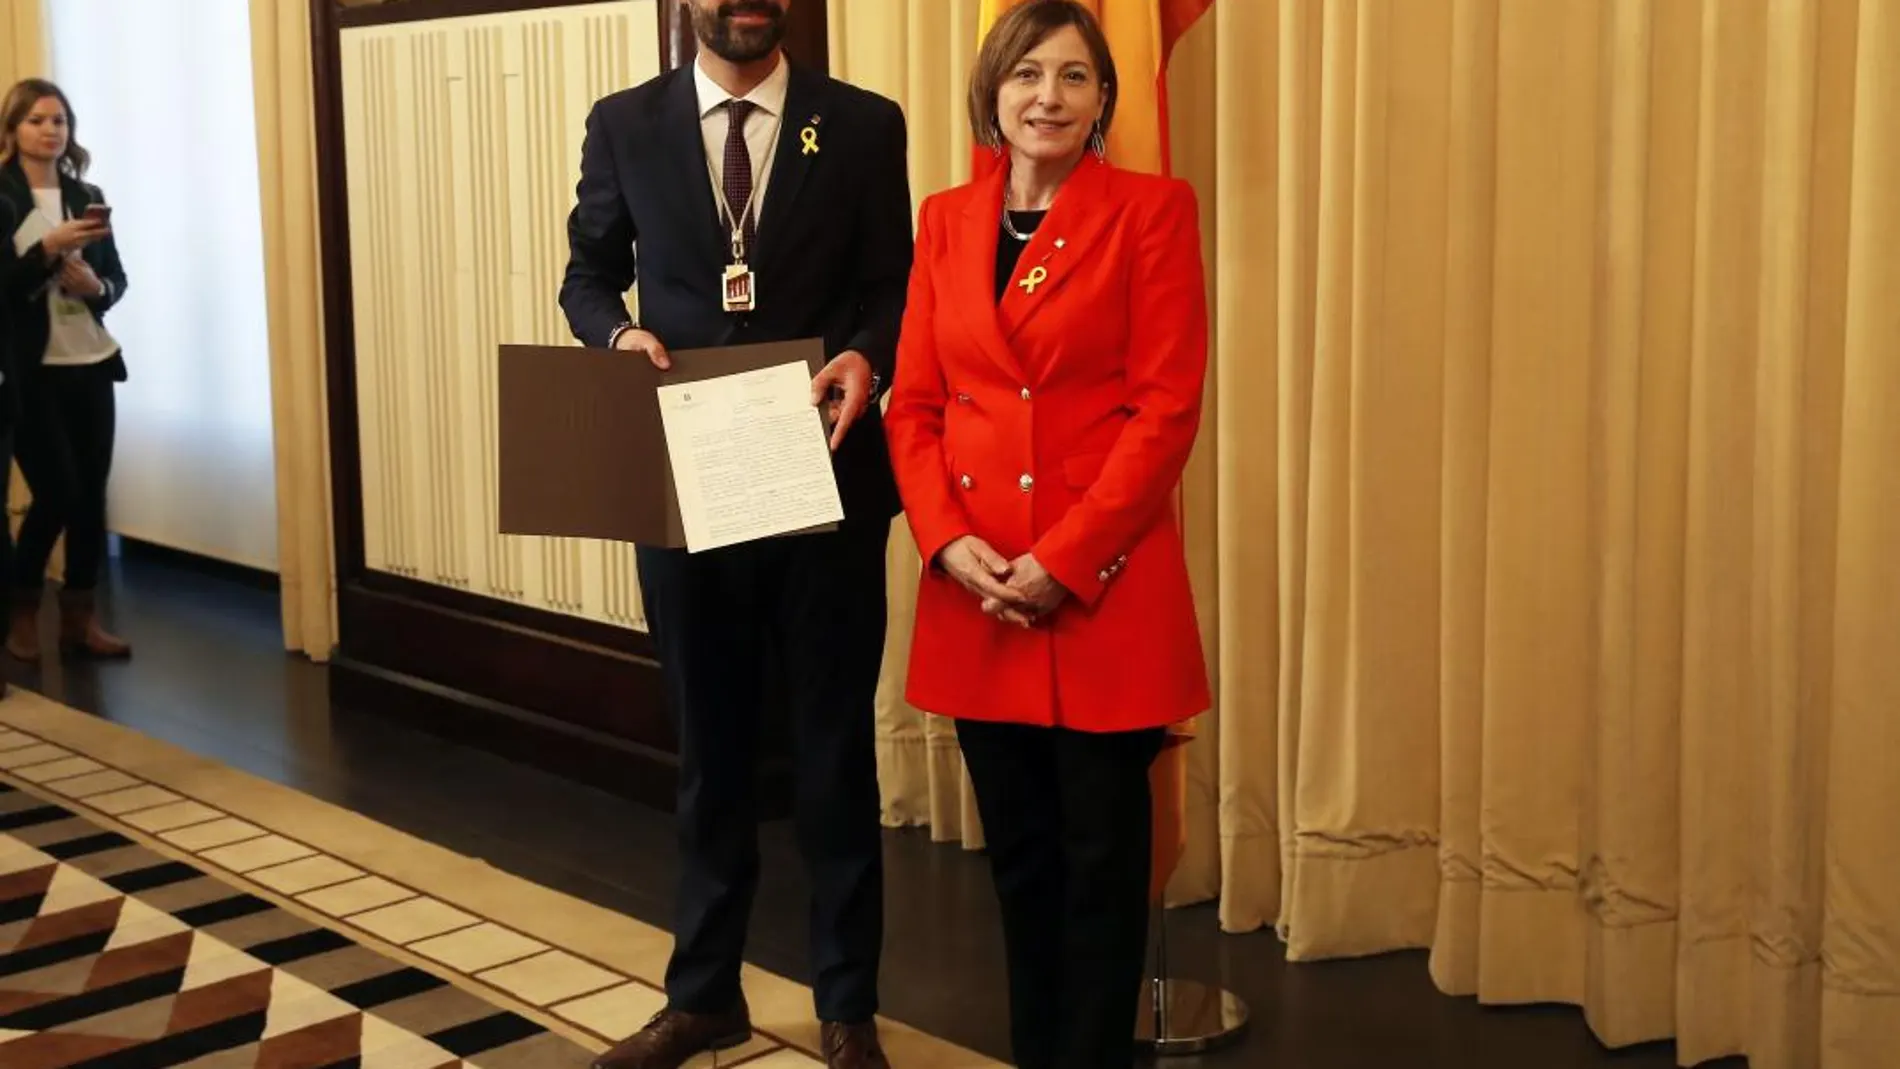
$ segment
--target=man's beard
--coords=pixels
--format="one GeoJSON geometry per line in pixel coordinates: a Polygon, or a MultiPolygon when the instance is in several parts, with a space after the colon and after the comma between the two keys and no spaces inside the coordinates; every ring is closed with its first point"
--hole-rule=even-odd
{"type": "Polygon", "coordinates": [[[702,45],[721,58],[734,63],[749,63],[769,56],[784,38],[784,11],[774,4],[758,0],[731,0],[710,10],[697,5],[691,7],[694,31],[702,45]],[[767,25],[760,27],[736,27],[728,21],[731,16],[756,13],[770,20],[767,25]]]}

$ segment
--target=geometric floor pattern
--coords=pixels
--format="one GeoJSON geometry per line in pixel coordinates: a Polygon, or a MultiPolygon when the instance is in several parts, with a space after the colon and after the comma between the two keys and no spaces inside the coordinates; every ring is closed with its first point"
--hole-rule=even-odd
{"type": "Polygon", "coordinates": [[[404,964],[189,865],[155,852],[58,804],[0,781],[0,1065],[10,1069],[158,1069],[179,1065],[203,1069],[456,1069],[573,1069],[588,1064],[590,1052],[527,1018],[478,998],[430,971],[404,964]]]}
{"type": "MultiPolygon", "coordinates": [[[[672,939],[665,931],[548,890],[305,795],[18,689],[0,701],[0,1068],[191,1069],[585,1069],[594,1055],[642,1027],[666,1002],[661,982],[672,939]]],[[[684,1069],[823,1069],[810,988],[748,966],[745,983],[755,1022],[751,1042],[692,1060],[684,1069]]],[[[894,1021],[881,1021],[885,1046],[902,1069],[1002,1069],[991,1059],[894,1021]]]]}
{"type": "MultiPolygon", "coordinates": [[[[594,1054],[643,1026],[666,1001],[658,983],[594,955],[586,937],[558,944],[528,933],[559,919],[543,915],[524,925],[474,913],[441,896],[264,825],[281,819],[308,821],[313,801],[17,690],[6,699],[0,731],[0,1069],[160,1069],[173,1066],[209,1069],[584,1069],[594,1054]],[[244,790],[257,808],[241,813],[221,809],[129,770],[149,766],[244,790]],[[21,721],[74,741],[65,745],[23,729],[21,721]]],[[[750,1043],[692,1060],[684,1069],[823,1069],[809,1012],[809,990],[774,977],[752,978],[786,1028],[768,1030],[758,1018],[750,1043]]],[[[993,1069],[997,1062],[887,1021],[886,1042],[910,1069],[993,1069]]],[[[335,812],[370,856],[402,847],[400,835],[335,812]]],[[[472,880],[507,897],[532,886],[484,867],[472,880]]],[[[602,920],[620,962],[637,924],[615,914],[602,920]]],[[[664,962],[664,943],[646,961],[664,962]]]]}

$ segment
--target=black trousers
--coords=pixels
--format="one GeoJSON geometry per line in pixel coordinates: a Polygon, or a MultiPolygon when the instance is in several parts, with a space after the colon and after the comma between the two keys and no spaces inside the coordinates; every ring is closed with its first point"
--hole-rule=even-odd
{"type": "Polygon", "coordinates": [[[1132,1065],[1138,1001],[1146,960],[1152,839],[1150,768],[1164,741],[1163,730],[1092,734],[1062,729],[963,721],[957,723],[958,738],[975,791],[1003,919],[1014,1057],[1021,1069],[1113,1069],[1132,1065]]]}
{"type": "Polygon", "coordinates": [[[95,588],[106,544],[106,499],[116,431],[115,381],[107,364],[39,367],[26,371],[15,445],[17,460],[33,498],[22,524],[13,563],[12,584],[31,601],[44,584],[48,560],[62,531],[66,537],[64,588],[79,593],[95,588]]]}
{"type": "MultiPolygon", "coordinates": [[[[5,577],[0,583],[0,621],[10,616],[16,597],[13,587],[15,544],[11,528],[10,473],[14,458],[14,429],[11,421],[4,413],[0,413],[0,478],[5,480],[0,486],[0,577],[5,577]]],[[[4,393],[0,393],[0,404],[4,404],[6,399],[4,393]]]]}
{"type": "Polygon", "coordinates": [[[686,1012],[724,1012],[740,999],[740,971],[759,870],[755,786],[761,707],[781,689],[765,676],[768,653],[777,653],[793,751],[796,839],[810,874],[811,969],[819,1019],[854,1024],[875,1016],[883,924],[880,805],[874,749],[874,705],[886,629],[885,556],[889,523],[848,521],[835,532],[776,539],[697,554],[644,548],[637,551],[645,611],[662,662],[669,707],[679,734],[681,771],[677,819],[682,868],[674,932],[677,943],[665,977],[669,1004],[686,1012]]]}

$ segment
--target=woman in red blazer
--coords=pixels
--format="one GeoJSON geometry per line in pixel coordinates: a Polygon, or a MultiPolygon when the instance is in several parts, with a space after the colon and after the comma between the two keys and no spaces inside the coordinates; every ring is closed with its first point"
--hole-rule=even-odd
{"type": "Polygon", "coordinates": [[[1050,0],[1020,6],[997,22],[982,47],[969,96],[974,133],[1000,160],[991,176],[924,202],[886,432],[912,531],[927,566],[920,589],[906,696],[919,708],[955,719],[986,834],[1004,920],[1016,1060],[1027,1067],[1129,1065],[1146,945],[1151,838],[1149,771],[1168,727],[1210,707],[1209,689],[1182,542],[1171,504],[1200,423],[1208,321],[1195,197],[1185,182],[1117,170],[1100,157],[1116,99],[1113,61],[1095,19],[1077,3],[1050,0]]]}

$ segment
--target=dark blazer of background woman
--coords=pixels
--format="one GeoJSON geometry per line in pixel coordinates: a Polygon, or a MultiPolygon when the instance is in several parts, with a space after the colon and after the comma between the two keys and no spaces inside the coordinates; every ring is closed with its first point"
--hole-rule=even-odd
{"type": "MultiPolygon", "coordinates": [[[[47,304],[52,282],[61,265],[46,260],[37,243],[22,255],[16,251],[12,237],[25,219],[38,209],[33,192],[18,159],[10,159],[0,166],[0,349],[4,349],[5,402],[11,415],[18,403],[17,376],[30,376],[39,368],[47,349],[51,326],[47,304]]],[[[111,234],[81,249],[80,254],[105,286],[103,295],[85,301],[98,321],[126,292],[127,278],[111,234]]],[[[99,187],[62,173],[60,177],[62,198],[68,218],[79,218],[88,204],[106,202],[99,187]]],[[[116,354],[108,360],[114,381],[126,381],[126,370],[122,355],[116,354]]]]}

